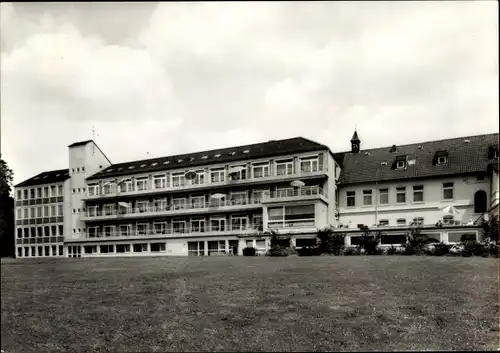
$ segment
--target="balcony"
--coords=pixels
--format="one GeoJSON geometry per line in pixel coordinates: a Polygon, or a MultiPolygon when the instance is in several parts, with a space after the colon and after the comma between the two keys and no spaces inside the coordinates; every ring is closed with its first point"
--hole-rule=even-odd
{"type": "Polygon", "coordinates": [[[107,193],[101,192],[96,193],[82,197],[84,201],[121,197],[134,196],[145,196],[183,191],[193,191],[218,188],[229,188],[235,185],[250,185],[292,181],[297,179],[304,180],[313,179],[319,177],[326,177],[326,172],[324,167],[314,171],[303,171],[295,173],[267,176],[257,178],[239,179],[238,180],[232,179],[226,175],[225,181],[221,182],[212,182],[209,180],[203,183],[197,182],[185,182],[177,186],[170,186],[162,188],[153,188],[153,183],[150,179],[148,182],[148,189],[140,190],[119,191],[115,184],[107,193]]]}
{"type": "Polygon", "coordinates": [[[257,209],[261,208],[261,199],[255,199],[251,198],[250,199],[204,202],[198,202],[190,204],[172,204],[163,206],[155,206],[130,208],[94,210],[88,210],[81,218],[82,221],[90,221],[109,220],[129,218],[144,218],[158,216],[178,216],[196,213],[224,212],[257,209]]]}
{"type": "Polygon", "coordinates": [[[317,199],[324,200],[322,201],[327,202],[327,199],[324,193],[323,189],[318,186],[305,186],[305,187],[275,191],[268,194],[264,194],[262,200],[263,204],[271,203],[308,200],[317,199]]]}
{"type": "Polygon", "coordinates": [[[184,238],[191,237],[221,236],[234,235],[241,236],[259,232],[263,228],[260,225],[236,226],[227,225],[214,227],[208,226],[198,226],[176,228],[170,227],[160,231],[153,231],[149,230],[141,232],[137,231],[131,232],[122,232],[118,231],[107,233],[102,232],[90,233],[83,233],[66,240],[68,242],[95,241],[131,240],[143,240],[186,237],[184,238]]]}

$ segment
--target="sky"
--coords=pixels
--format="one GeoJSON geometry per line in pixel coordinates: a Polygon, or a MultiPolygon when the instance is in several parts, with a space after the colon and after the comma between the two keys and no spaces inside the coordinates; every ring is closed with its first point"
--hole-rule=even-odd
{"type": "Polygon", "coordinates": [[[498,1],[355,2],[256,2],[32,3],[0,3],[1,62],[1,156],[13,170],[15,184],[44,171],[68,168],[68,144],[92,138],[113,163],[262,142],[269,140],[302,136],[326,145],[334,152],[349,150],[352,133],[357,129],[363,149],[499,132],[498,1]]]}

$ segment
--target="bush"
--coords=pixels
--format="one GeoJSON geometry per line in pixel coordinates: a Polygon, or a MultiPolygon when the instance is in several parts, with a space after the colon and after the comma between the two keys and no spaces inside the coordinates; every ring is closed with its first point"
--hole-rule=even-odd
{"type": "Polygon", "coordinates": [[[266,252],[266,256],[277,257],[284,257],[289,256],[290,252],[290,249],[286,247],[283,247],[278,245],[273,247],[266,252]]]}
{"type": "Polygon", "coordinates": [[[449,253],[451,246],[451,245],[440,242],[440,243],[435,244],[433,252],[433,255],[438,256],[443,256],[449,253]]]}
{"type": "Polygon", "coordinates": [[[256,256],[256,249],[253,247],[247,247],[243,249],[243,256],[256,256]]]}
{"type": "Polygon", "coordinates": [[[343,254],[345,256],[352,256],[361,255],[361,249],[358,247],[348,247],[344,249],[343,254]]]}
{"type": "Polygon", "coordinates": [[[320,255],[320,252],[318,247],[302,247],[302,248],[297,250],[298,254],[298,256],[316,256],[320,255]]]}
{"type": "Polygon", "coordinates": [[[320,254],[331,254],[340,255],[345,245],[345,233],[336,233],[333,228],[326,228],[318,230],[317,235],[319,242],[318,246],[318,250],[320,254]]]}
{"type": "Polygon", "coordinates": [[[398,249],[392,245],[390,245],[392,246],[388,248],[386,254],[389,255],[394,255],[398,254],[398,249]]]}

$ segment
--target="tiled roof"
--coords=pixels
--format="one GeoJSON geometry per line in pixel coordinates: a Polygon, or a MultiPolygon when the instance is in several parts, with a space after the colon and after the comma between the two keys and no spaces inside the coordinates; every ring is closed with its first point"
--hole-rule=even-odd
{"type": "Polygon", "coordinates": [[[70,178],[69,173],[69,169],[61,169],[63,170],[58,170],[43,172],[16,185],[14,187],[24,187],[38,185],[55,183],[62,182],[70,178]]]}
{"type": "Polygon", "coordinates": [[[211,164],[225,163],[257,158],[263,158],[282,155],[322,150],[329,150],[327,146],[315,142],[301,137],[282,140],[274,140],[263,143],[212,150],[165,157],[114,164],[87,178],[89,180],[126,175],[145,172],[160,171],[181,168],[193,168],[211,164]]]}
{"type": "Polygon", "coordinates": [[[492,149],[498,149],[499,141],[499,134],[492,134],[464,137],[396,146],[396,152],[391,152],[392,147],[387,147],[363,150],[358,153],[346,152],[334,154],[335,158],[342,168],[339,181],[343,185],[414,178],[445,176],[481,172],[486,172],[492,157],[491,153],[492,149]],[[436,164],[437,156],[447,153],[448,163],[440,165],[436,164]],[[406,161],[406,169],[395,169],[395,163],[398,158],[406,161]]]}
{"type": "Polygon", "coordinates": [[[93,140],[84,140],[86,141],[76,142],[68,146],[69,147],[73,147],[85,145],[88,143],[93,142],[93,140]]]}

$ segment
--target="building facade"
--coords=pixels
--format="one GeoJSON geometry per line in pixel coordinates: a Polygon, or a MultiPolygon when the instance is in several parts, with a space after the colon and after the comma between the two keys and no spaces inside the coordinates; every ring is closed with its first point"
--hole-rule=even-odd
{"type": "Polygon", "coordinates": [[[269,229],[291,236],[292,245],[299,247],[312,244],[319,228],[331,227],[347,234],[346,245],[355,245],[361,224],[392,234],[392,244],[416,221],[442,241],[453,242],[465,232],[479,236],[479,230],[474,224],[475,220],[498,207],[498,134],[485,135],[362,151],[359,137],[356,132],[351,141],[351,151],[333,154],[327,146],[302,138],[297,138],[117,164],[112,164],[92,140],[69,145],[69,169],[45,172],[16,185],[16,257],[42,257],[51,256],[74,257],[169,255],[218,255],[236,251],[240,255],[244,247],[251,246],[264,253],[270,246],[269,229]],[[460,215],[445,215],[441,209],[448,204],[460,211],[460,215]]]}

